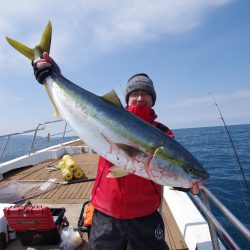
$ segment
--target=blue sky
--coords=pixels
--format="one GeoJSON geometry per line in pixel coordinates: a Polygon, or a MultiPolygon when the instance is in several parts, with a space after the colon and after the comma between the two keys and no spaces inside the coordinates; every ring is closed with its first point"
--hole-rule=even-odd
{"type": "Polygon", "coordinates": [[[56,119],[53,115],[54,111],[43,86],[39,85],[34,78],[30,62],[6,43],[5,35],[32,47],[39,42],[43,30],[50,19],[53,27],[51,55],[59,65],[63,73],[66,77],[82,87],[97,94],[102,95],[114,88],[123,102],[123,94],[127,80],[133,73],[146,72],[153,79],[157,95],[155,109],[160,121],[173,128],[201,127],[223,125],[209,92],[213,93],[220,108],[227,124],[245,124],[250,122],[250,0],[140,0],[132,1],[108,0],[104,1],[100,0],[85,1],[75,0],[69,6],[67,1],[52,0],[34,1],[9,0],[1,3],[0,16],[0,92],[1,118],[0,135],[33,128],[39,123],[56,119]]]}

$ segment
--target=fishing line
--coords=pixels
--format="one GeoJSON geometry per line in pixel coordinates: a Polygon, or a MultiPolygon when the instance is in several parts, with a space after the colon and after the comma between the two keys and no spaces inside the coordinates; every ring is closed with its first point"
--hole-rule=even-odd
{"type": "Polygon", "coordinates": [[[228,128],[224,119],[217,103],[215,100],[214,95],[213,97],[212,93],[209,93],[209,94],[213,99],[215,105],[217,109],[221,119],[223,123],[227,133],[229,140],[230,143],[233,149],[234,154],[240,170],[245,184],[247,190],[249,195],[250,195],[250,189],[248,185],[248,183],[246,179],[245,174],[243,169],[237,152],[230,133],[228,128]]]}

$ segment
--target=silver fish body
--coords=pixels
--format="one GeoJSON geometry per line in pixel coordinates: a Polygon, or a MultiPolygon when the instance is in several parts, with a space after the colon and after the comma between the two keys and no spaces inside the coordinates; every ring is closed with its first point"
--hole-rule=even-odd
{"type": "MultiPolygon", "coordinates": [[[[152,180],[161,185],[168,185],[176,187],[191,187],[193,183],[206,179],[208,175],[197,159],[192,156],[184,147],[164,133],[150,124],[137,117],[119,105],[113,105],[112,100],[108,101],[76,85],[60,75],[54,73],[46,80],[47,88],[60,114],[71,126],[84,141],[91,148],[98,154],[105,158],[117,166],[129,172],[152,180]]],[[[113,99],[118,98],[113,93],[113,99]]]]}
{"type": "MultiPolygon", "coordinates": [[[[101,97],[90,92],[71,82],[60,74],[54,72],[46,78],[44,85],[57,114],[67,121],[84,142],[98,154],[114,164],[116,169],[110,170],[116,174],[109,177],[122,176],[128,172],[151,180],[162,185],[169,185],[175,187],[189,188],[195,183],[207,179],[209,175],[196,158],[181,145],[169,136],[150,124],[124,109],[114,90],[106,95],[101,97]],[[123,168],[123,174],[117,174],[123,168]]],[[[42,56],[43,51],[49,52],[51,41],[52,29],[50,21],[44,31],[39,45],[32,49],[10,38],[6,38],[10,45],[31,60],[42,56]]]]}

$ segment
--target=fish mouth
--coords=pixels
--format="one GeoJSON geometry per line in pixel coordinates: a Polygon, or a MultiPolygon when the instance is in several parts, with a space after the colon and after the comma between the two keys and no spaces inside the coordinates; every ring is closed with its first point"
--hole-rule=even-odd
{"type": "Polygon", "coordinates": [[[209,178],[210,175],[206,172],[204,172],[203,175],[203,181],[209,178]]]}
{"type": "MultiPolygon", "coordinates": [[[[202,170],[197,168],[194,168],[193,170],[193,174],[196,175],[196,178],[193,178],[197,180],[195,181],[204,181],[209,178],[209,175],[207,171],[203,169],[202,170]]],[[[202,168],[202,167],[203,166],[199,167],[202,168]]]]}
{"type": "Polygon", "coordinates": [[[192,176],[190,179],[190,188],[192,189],[193,186],[202,187],[204,182],[209,178],[209,174],[207,172],[203,172],[198,176],[192,176]]]}
{"type": "Polygon", "coordinates": [[[203,172],[200,176],[201,177],[197,180],[200,181],[204,181],[209,178],[209,174],[207,172],[203,172]]]}
{"type": "Polygon", "coordinates": [[[208,177],[204,178],[194,179],[191,181],[191,187],[196,185],[197,186],[202,187],[204,182],[205,182],[208,177]]]}

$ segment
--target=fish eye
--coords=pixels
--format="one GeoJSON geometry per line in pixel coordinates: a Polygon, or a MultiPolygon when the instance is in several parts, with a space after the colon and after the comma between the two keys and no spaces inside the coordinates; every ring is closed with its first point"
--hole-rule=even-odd
{"type": "Polygon", "coordinates": [[[193,169],[192,168],[188,168],[187,170],[188,174],[192,174],[193,173],[193,169]]]}

